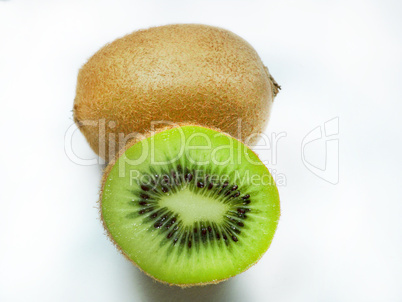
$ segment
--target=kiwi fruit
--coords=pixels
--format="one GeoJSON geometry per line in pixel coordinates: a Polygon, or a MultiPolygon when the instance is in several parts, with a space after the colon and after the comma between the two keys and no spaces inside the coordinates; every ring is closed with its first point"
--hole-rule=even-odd
{"type": "Polygon", "coordinates": [[[193,125],[183,125],[176,127],[169,127],[154,133],[143,139],[131,142],[108,164],[103,177],[100,198],[100,210],[103,223],[110,238],[124,255],[148,275],[161,282],[182,287],[217,283],[243,272],[259,260],[271,244],[280,215],[280,208],[278,192],[274,181],[267,168],[248,147],[233,137],[214,129],[193,125]]]}
{"type": "Polygon", "coordinates": [[[127,136],[133,133],[145,133],[150,130],[152,121],[168,121],[176,123],[191,123],[219,129],[252,146],[257,140],[258,134],[263,131],[268,122],[273,101],[280,88],[271,75],[252,46],[240,37],[227,30],[211,26],[192,24],[179,24],[156,27],[137,31],[109,43],[93,55],[79,71],[73,111],[75,121],[95,152],[107,160],[115,155],[124,144],[119,144],[119,134],[127,136]]]}

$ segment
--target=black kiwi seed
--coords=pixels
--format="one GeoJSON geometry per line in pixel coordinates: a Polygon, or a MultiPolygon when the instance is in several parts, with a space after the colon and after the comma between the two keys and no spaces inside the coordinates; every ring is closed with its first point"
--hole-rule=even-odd
{"type": "Polygon", "coordinates": [[[211,226],[208,226],[207,228],[209,233],[213,232],[212,231],[212,230],[211,226]]]}
{"type": "Polygon", "coordinates": [[[204,183],[199,181],[198,183],[197,181],[197,187],[199,188],[203,188],[204,187],[204,183]]]}
{"type": "Polygon", "coordinates": [[[250,200],[248,199],[246,200],[244,200],[243,204],[246,205],[250,203],[250,200]]]}
{"type": "Polygon", "coordinates": [[[170,183],[170,179],[168,175],[164,175],[162,181],[163,184],[165,185],[169,185],[170,183]]]}
{"type": "Polygon", "coordinates": [[[235,235],[231,235],[233,236],[231,237],[234,242],[237,242],[238,240],[238,239],[235,235]]]}
{"type": "Polygon", "coordinates": [[[166,193],[170,190],[166,187],[162,186],[161,188],[162,192],[166,193]]]}
{"type": "Polygon", "coordinates": [[[237,221],[237,225],[241,227],[244,227],[244,223],[239,221],[238,223],[237,221]]]}
{"type": "Polygon", "coordinates": [[[225,196],[227,196],[231,194],[231,191],[227,191],[224,195],[225,196]]]}
{"type": "Polygon", "coordinates": [[[238,208],[237,210],[239,213],[243,214],[247,211],[246,210],[242,208],[238,208]]]}
{"type": "Polygon", "coordinates": [[[234,198],[236,198],[240,196],[240,192],[238,191],[233,195],[231,196],[234,198]]]}
{"type": "Polygon", "coordinates": [[[140,200],[139,205],[147,205],[149,204],[145,201],[141,201],[140,200]]]}
{"type": "Polygon", "coordinates": [[[242,197],[242,198],[246,200],[247,199],[251,197],[249,196],[251,195],[247,194],[242,197]]]}
{"type": "Polygon", "coordinates": [[[155,228],[160,228],[161,227],[163,223],[161,221],[157,221],[154,225],[155,228]]]}
{"type": "Polygon", "coordinates": [[[168,234],[167,238],[173,237],[171,236],[178,230],[178,226],[176,225],[170,233],[168,234]]]}
{"type": "Polygon", "coordinates": [[[193,175],[191,173],[187,173],[185,177],[185,179],[187,182],[191,182],[192,178],[193,180],[193,175]]]}
{"type": "Polygon", "coordinates": [[[236,185],[234,185],[231,190],[234,191],[238,189],[238,186],[236,185]]]}
{"type": "Polygon", "coordinates": [[[144,184],[142,184],[141,187],[142,190],[145,191],[149,191],[151,188],[148,186],[144,184]]]}
{"type": "Polygon", "coordinates": [[[222,184],[222,188],[226,188],[228,185],[228,181],[225,181],[223,185],[222,184]]]}
{"type": "Polygon", "coordinates": [[[149,199],[150,198],[149,195],[142,193],[141,192],[140,197],[143,199],[149,199]]]}
{"type": "Polygon", "coordinates": [[[208,188],[208,190],[211,190],[213,187],[213,183],[209,183],[208,188]]]}

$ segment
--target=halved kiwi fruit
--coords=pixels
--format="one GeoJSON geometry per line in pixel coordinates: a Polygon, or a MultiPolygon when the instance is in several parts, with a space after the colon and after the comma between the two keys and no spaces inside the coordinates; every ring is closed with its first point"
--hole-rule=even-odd
{"type": "Polygon", "coordinates": [[[95,53],[79,71],[74,106],[74,119],[94,151],[106,160],[119,150],[119,134],[145,133],[151,130],[152,121],[168,121],[176,123],[193,123],[209,127],[217,128],[249,144],[256,143],[259,133],[263,131],[268,122],[274,98],[278,92],[279,87],[252,46],[243,39],[230,31],[211,26],[192,24],[178,24],[150,28],[134,32],[108,44],[95,53]]]}
{"type": "Polygon", "coordinates": [[[102,219],[109,236],[125,256],[147,274],[158,280],[172,285],[187,286],[216,283],[243,272],[259,260],[268,248],[273,238],[280,215],[279,197],[275,183],[267,168],[249,148],[239,141],[219,131],[192,125],[185,125],[166,129],[127,146],[115,160],[111,162],[105,171],[100,198],[100,207],[102,219]]]}

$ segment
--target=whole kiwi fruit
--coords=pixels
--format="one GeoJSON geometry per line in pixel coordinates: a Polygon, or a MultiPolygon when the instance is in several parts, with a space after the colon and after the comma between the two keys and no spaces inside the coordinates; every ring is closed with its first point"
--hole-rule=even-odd
{"type": "Polygon", "coordinates": [[[273,100],[280,88],[271,75],[252,46],[240,37],[227,30],[211,26],[192,24],[179,24],[156,27],[134,32],[106,45],[93,55],[79,71],[73,112],[75,121],[93,149],[101,158],[110,159],[126,144],[120,142],[122,137],[135,133],[144,133],[150,130],[153,121],[168,121],[176,123],[194,123],[205,126],[217,128],[252,146],[256,141],[258,133],[262,132],[267,125],[273,100]]]}

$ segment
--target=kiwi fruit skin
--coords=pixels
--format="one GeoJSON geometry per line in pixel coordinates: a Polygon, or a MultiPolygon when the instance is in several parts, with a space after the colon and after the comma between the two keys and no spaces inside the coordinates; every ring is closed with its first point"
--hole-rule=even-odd
{"type": "MultiPolygon", "coordinates": [[[[159,133],[164,132],[179,127],[196,127],[213,130],[221,133],[217,128],[208,128],[194,124],[183,123],[178,125],[165,127],[153,132],[148,132],[144,138],[140,140],[132,140],[122,149],[119,152],[109,163],[105,169],[102,179],[99,197],[99,213],[105,230],[110,240],[121,253],[134,265],[147,275],[157,281],[172,286],[178,286],[182,288],[186,288],[196,286],[204,286],[219,283],[247,270],[258,262],[269,247],[271,242],[269,242],[264,251],[260,255],[260,257],[253,262],[249,264],[249,266],[233,275],[226,278],[212,280],[208,282],[190,283],[171,283],[165,280],[159,279],[141,268],[118,244],[113,237],[104,218],[102,207],[102,200],[104,191],[110,174],[115,165],[116,165],[119,158],[125,155],[126,151],[142,140],[149,138],[159,133]]],[[[273,185],[270,190],[273,195],[273,199],[276,200],[273,205],[271,205],[273,213],[273,225],[274,227],[273,232],[275,232],[280,215],[280,209],[278,192],[275,184],[273,181],[273,185]]],[[[247,148],[249,152],[258,159],[258,156],[251,150],[247,148]]],[[[226,136],[235,139],[226,133],[222,133],[226,136]]],[[[265,167],[267,171],[269,170],[265,167]]]]}
{"type": "Polygon", "coordinates": [[[211,26],[194,24],[178,24],[150,28],[134,32],[106,45],[93,55],[79,70],[73,112],[75,121],[93,149],[99,156],[108,160],[123,146],[119,145],[119,134],[145,133],[151,129],[151,123],[155,121],[166,121],[176,123],[193,123],[209,127],[217,128],[251,145],[257,141],[257,134],[264,130],[268,122],[273,101],[280,87],[272,77],[251,45],[235,34],[227,30],[211,26]],[[106,126],[104,130],[99,129],[98,121],[103,121],[106,126]],[[95,122],[95,126],[86,122],[95,122]]]}

